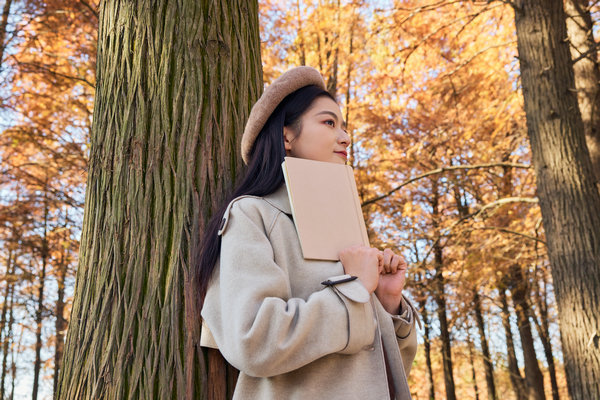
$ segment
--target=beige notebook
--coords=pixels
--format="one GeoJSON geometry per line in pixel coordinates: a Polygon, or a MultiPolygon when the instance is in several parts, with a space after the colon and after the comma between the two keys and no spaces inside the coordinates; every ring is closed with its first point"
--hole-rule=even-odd
{"type": "Polygon", "coordinates": [[[294,220],[301,244],[303,255],[305,259],[339,260],[338,254],[340,250],[350,246],[361,244],[369,246],[367,233],[352,168],[346,165],[302,159],[286,156],[282,166],[292,209],[294,220]]]}

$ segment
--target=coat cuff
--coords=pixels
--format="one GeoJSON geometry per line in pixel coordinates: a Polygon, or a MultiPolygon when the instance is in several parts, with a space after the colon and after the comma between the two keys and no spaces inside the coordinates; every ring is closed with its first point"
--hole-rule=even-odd
{"type": "Polygon", "coordinates": [[[375,338],[376,324],[374,312],[370,302],[370,295],[359,279],[328,286],[335,292],[345,305],[347,313],[347,327],[348,341],[346,347],[339,352],[342,354],[353,354],[372,344],[375,338]]]}
{"type": "Polygon", "coordinates": [[[420,327],[420,322],[418,319],[418,315],[416,310],[410,301],[403,295],[401,303],[401,310],[400,315],[391,315],[395,330],[398,339],[404,339],[409,336],[414,325],[416,320],[420,327]]]}

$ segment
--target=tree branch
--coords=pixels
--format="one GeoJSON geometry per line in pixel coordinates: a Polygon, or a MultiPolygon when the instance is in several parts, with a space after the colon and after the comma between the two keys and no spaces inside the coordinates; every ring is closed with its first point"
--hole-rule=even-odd
{"type": "Polygon", "coordinates": [[[416,181],[432,175],[440,174],[446,172],[456,170],[465,170],[498,167],[508,167],[530,169],[532,165],[525,164],[502,162],[496,163],[489,163],[470,165],[459,165],[440,168],[426,172],[409,179],[387,192],[383,194],[367,200],[362,203],[361,208],[374,203],[388,197],[405,186],[416,181]]]}

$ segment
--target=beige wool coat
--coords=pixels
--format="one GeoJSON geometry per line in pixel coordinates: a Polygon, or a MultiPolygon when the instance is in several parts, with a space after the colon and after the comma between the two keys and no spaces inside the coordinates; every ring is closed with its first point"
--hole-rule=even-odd
{"type": "Polygon", "coordinates": [[[240,373],[233,399],[366,399],[371,400],[390,399],[389,373],[396,399],[411,399],[407,378],[416,350],[415,310],[407,300],[403,300],[401,317],[388,314],[374,295],[370,295],[359,280],[326,287],[320,282],[345,274],[341,262],[304,260],[294,223],[285,185],[274,193],[264,197],[244,196],[231,202],[225,214],[221,230],[222,244],[220,259],[208,288],[202,312],[203,324],[210,329],[203,329],[202,342],[205,346],[217,347],[223,355],[240,373]]]}

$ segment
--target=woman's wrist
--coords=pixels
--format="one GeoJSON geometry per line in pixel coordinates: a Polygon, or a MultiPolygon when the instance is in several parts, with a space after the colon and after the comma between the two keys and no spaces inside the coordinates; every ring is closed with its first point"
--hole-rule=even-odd
{"type": "Polygon", "coordinates": [[[376,291],[375,293],[379,300],[382,305],[387,312],[392,315],[399,315],[402,311],[401,307],[402,303],[402,295],[395,296],[385,295],[380,294],[376,291]]]}

